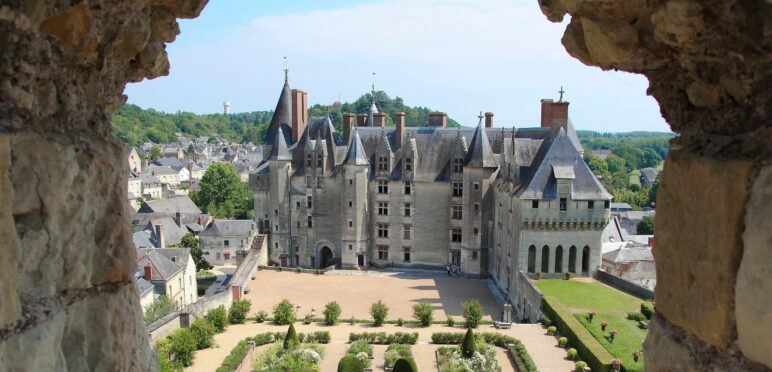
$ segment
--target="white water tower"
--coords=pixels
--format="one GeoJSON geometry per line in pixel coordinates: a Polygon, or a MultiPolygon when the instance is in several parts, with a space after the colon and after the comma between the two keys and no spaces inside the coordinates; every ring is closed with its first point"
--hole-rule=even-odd
{"type": "Polygon", "coordinates": [[[229,114],[230,110],[230,105],[231,105],[229,101],[224,101],[226,102],[223,102],[224,113],[225,115],[229,114]]]}

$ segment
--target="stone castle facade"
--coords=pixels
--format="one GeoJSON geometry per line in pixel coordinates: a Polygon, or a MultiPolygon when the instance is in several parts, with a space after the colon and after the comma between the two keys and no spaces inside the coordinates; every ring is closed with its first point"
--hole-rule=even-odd
{"type": "Polygon", "coordinates": [[[609,220],[611,195],[599,183],[581,157],[583,151],[567,114],[568,102],[542,100],[542,126],[534,128],[492,128],[493,114],[487,113],[474,128],[447,128],[445,113],[430,113],[428,126],[407,127],[402,112],[395,116],[396,127],[385,127],[385,115],[373,104],[368,114],[343,115],[343,134],[337,131],[328,117],[307,117],[305,92],[290,89],[286,81],[267,134],[264,152],[270,155],[249,178],[255,198],[255,219],[269,238],[270,259],[283,265],[321,268],[332,265],[343,268],[378,266],[445,268],[447,264],[457,265],[465,275],[492,276],[507,294],[515,285],[517,271],[557,276],[569,270],[581,275],[590,275],[600,267],[602,232],[609,220]]]}

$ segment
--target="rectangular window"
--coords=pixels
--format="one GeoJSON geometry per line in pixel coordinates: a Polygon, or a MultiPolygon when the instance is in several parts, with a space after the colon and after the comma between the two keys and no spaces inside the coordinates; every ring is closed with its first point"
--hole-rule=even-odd
{"type": "Polygon", "coordinates": [[[408,157],[406,158],[405,159],[405,170],[408,171],[412,171],[412,158],[408,157]]]}
{"type": "Polygon", "coordinates": [[[475,203],[474,206],[474,210],[477,214],[478,213],[480,208],[478,207],[480,207],[479,203],[475,203]]]}
{"type": "Polygon", "coordinates": [[[404,247],[403,258],[404,262],[410,262],[411,260],[411,251],[410,247],[404,247]]]}
{"type": "Polygon", "coordinates": [[[278,209],[275,209],[275,216],[278,216],[278,209]]]}
{"type": "Polygon", "coordinates": [[[306,178],[306,182],[307,188],[311,188],[312,186],[312,178],[311,176],[307,176],[306,178]]]}
{"type": "Polygon", "coordinates": [[[476,226],[475,228],[474,226],[473,231],[474,236],[478,236],[479,234],[479,230],[476,226]]]}
{"type": "Polygon", "coordinates": [[[317,189],[321,189],[323,184],[323,179],[322,177],[318,177],[317,179],[317,183],[316,187],[317,189]]]}
{"type": "Polygon", "coordinates": [[[407,195],[411,195],[412,190],[411,183],[409,182],[405,182],[404,187],[404,194],[407,195]]]}
{"type": "Polygon", "coordinates": [[[560,203],[559,208],[560,206],[560,211],[566,211],[567,207],[567,202],[566,198],[560,198],[560,203]]]}
{"type": "Polygon", "coordinates": [[[463,195],[463,183],[461,182],[453,182],[452,185],[452,195],[455,197],[462,197],[463,195]]]}
{"type": "Polygon", "coordinates": [[[349,185],[353,185],[353,179],[349,179],[348,182],[349,185]]]}
{"type": "Polygon", "coordinates": [[[307,216],[307,226],[308,228],[312,228],[313,226],[312,216],[308,215],[310,216],[307,216]]]}
{"type": "Polygon", "coordinates": [[[594,201],[588,201],[588,209],[594,209],[594,201]]]}
{"type": "Polygon", "coordinates": [[[378,254],[378,259],[381,260],[388,260],[388,246],[377,246],[378,254]]]}
{"type": "Polygon", "coordinates": [[[388,171],[388,157],[379,157],[378,160],[378,170],[381,171],[388,171]]]}
{"type": "Polygon", "coordinates": [[[300,221],[296,221],[296,228],[299,228],[297,229],[301,228],[301,223],[300,221]]]}
{"type": "Polygon", "coordinates": [[[302,204],[298,201],[296,201],[296,208],[299,209],[301,205],[302,204]]]}
{"type": "Polygon", "coordinates": [[[348,244],[348,248],[349,250],[353,250],[353,245],[352,244],[348,244]]]}
{"type": "Polygon", "coordinates": [[[312,196],[307,196],[307,208],[312,208],[312,196]]]}
{"type": "Polygon", "coordinates": [[[306,165],[307,167],[311,167],[312,165],[312,156],[311,154],[307,154],[306,157],[306,165]]]}
{"type": "Polygon", "coordinates": [[[412,208],[412,204],[410,203],[405,203],[404,206],[404,216],[407,217],[411,217],[412,208]]]}
{"type": "Polygon", "coordinates": [[[229,246],[229,240],[224,240],[224,246],[229,246]]]}
{"type": "Polygon", "coordinates": [[[604,209],[609,209],[610,205],[610,201],[604,201],[604,209]]]}
{"type": "Polygon", "coordinates": [[[378,215],[385,216],[389,215],[388,214],[388,202],[378,202],[378,215]]]}
{"type": "Polygon", "coordinates": [[[456,220],[462,220],[462,205],[452,205],[451,208],[451,219],[456,220]]]}
{"type": "Polygon", "coordinates": [[[348,202],[349,209],[350,208],[354,207],[353,206],[353,203],[350,199],[348,202]]]}
{"type": "Polygon", "coordinates": [[[275,230],[273,231],[278,232],[279,230],[279,226],[277,225],[275,225],[275,230]]]}
{"type": "Polygon", "coordinates": [[[388,238],[389,234],[389,225],[387,224],[378,224],[377,227],[377,236],[380,238],[388,238]]]}
{"type": "Polygon", "coordinates": [[[463,168],[463,159],[459,158],[454,158],[453,161],[453,172],[457,173],[462,172],[463,168]]]}
{"type": "Polygon", "coordinates": [[[533,200],[532,203],[532,208],[536,209],[539,208],[539,201],[537,200],[533,200]]]}
{"type": "Polygon", "coordinates": [[[459,228],[455,228],[451,229],[451,242],[456,242],[460,243],[462,240],[462,230],[459,228]]]}
{"type": "Polygon", "coordinates": [[[353,222],[352,220],[348,220],[348,226],[350,229],[353,228],[353,222]]]}
{"type": "Polygon", "coordinates": [[[411,240],[412,232],[412,226],[409,224],[405,224],[404,226],[403,235],[403,239],[406,240],[411,240]]]}
{"type": "Polygon", "coordinates": [[[377,183],[377,193],[380,194],[388,194],[388,180],[378,180],[377,183]]]}
{"type": "Polygon", "coordinates": [[[317,167],[319,167],[319,168],[323,167],[323,158],[322,156],[318,156],[317,159],[317,167]]]}
{"type": "Polygon", "coordinates": [[[476,183],[473,183],[473,187],[475,191],[479,190],[479,186],[480,186],[478,182],[474,182],[476,183]]]}
{"type": "Polygon", "coordinates": [[[475,250],[473,253],[472,251],[472,258],[473,260],[477,260],[478,256],[478,254],[475,250]]]}

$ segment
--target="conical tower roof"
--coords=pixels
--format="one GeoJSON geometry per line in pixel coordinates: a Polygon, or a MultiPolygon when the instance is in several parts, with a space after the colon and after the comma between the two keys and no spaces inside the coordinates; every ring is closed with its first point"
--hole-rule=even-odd
{"type": "Polygon", "coordinates": [[[357,130],[355,130],[354,135],[349,146],[347,156],[345,161],[345,165],[370,165],[363,145],[361,139],[357,130]]]}
{"type": "Polygon", "coordinates": [[[291,158],[283,132],[280,126],[277,131],[270,155],[269,160],[274,160],[287,161],[291,160],[291,158]]]}
{"type": "Polygon", "coordinates": [[[496,167],[497,163],[488,138],[482,123],[482,115],[471,141],[466,162],[466,166],[473,167],[496,167]]]}
{"type": "Polygon", "coordinates": [[[284,139],[286,143],[291,143],[291,127],[292,123],[291,106],[291,89],[286,78],[281,92],[268,129],[266,133],[265,143],[273,144],[275,142],[278,129],[281,129],[285,136],[284,139]]]}

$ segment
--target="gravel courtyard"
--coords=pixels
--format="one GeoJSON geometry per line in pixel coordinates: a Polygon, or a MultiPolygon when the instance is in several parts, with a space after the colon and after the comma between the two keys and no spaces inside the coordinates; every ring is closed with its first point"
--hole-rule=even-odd
{"type": "Polygon", "coordinates": [[[251,317],[262,309],[270,315],[273,306],[285,298],[301,307],[297,315],[301,318],[310,313],[312,308],[316,310],[316,317],[320,318],[325,304],[331,301],[337,301],[342,309],[341,319],[370,319],[369,308],[372,303],[381,300],[389,307],[388,320],[404,319],[412,320],[412,306],[419,302],[428,302],[434,307],[434,320],[445,320],[448,315],[460,320],[463,312],[461,303],[471,299],[476,299],[482,304],[485,315],[484,319],[491,320],[499,318],[500,308],[484,280],[454,278],[428,273],[410,273],[370,272],[364,275],[328,275],[300,274],[292,272],[278,272],[270,270],[261,270],[256,273],[256,278],[252,281],[248,296],[252,303],[251,317]]]}

